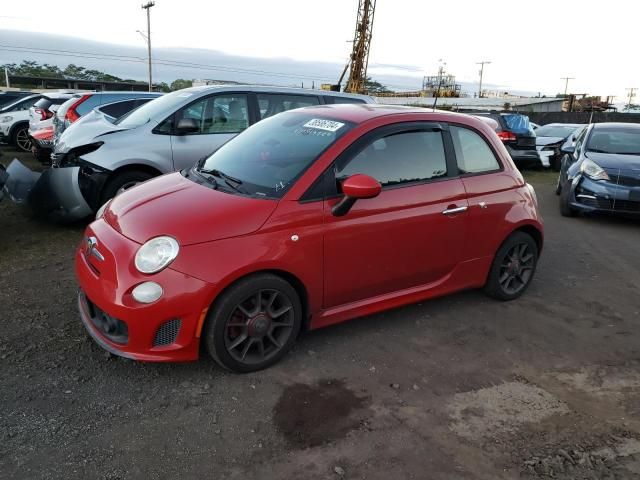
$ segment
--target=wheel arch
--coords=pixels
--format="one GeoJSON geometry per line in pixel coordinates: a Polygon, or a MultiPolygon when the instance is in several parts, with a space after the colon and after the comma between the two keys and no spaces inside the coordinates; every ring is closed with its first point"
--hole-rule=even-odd
{"type": "Polygon", "coordinates": [[[121,166],[112,171],[109,175],[109,180],[122,173],[132,171],[141,171],[150,174],[154,176],[159,176],[163,174],[160,170],[156,168],[146,164],[140,163],[134,163],[121,166]]]}
{"type": "Polygon", "coordinates": [[[310,310],[309,295],[307,289],[298,276],[288,271],[275,268],[265,268],[248,272],[243,272],[242,274],[235,277],[230,281],[216,294],[210,305],[210,309],[222,295],[239,282],[249,277],[262,274],[271,274],[279,277],[288,282],[294,289],[298,295],[302,306],[303,318],[301,332],[306,331],[309,329],[311,315],[310,310]]]}
{"type": "Polygon", "coordinates": [[[538,255],[542,251],[544,240],[543,234],[541,229],[537,226],[529,223],[525,223],[520,225],[508,232],[508,234],[501,240],[498,250],[510,236],[517,232],[522,232],[527,234],[533,238],[535,242],[538,249],[538,255]]]}
{"type": "Polygon", "coordinates": [[[29,127],[29,123],[28,120],[21,120],[16,122],[11,126],[11,127],[9,131],[9,135],[8,135],[12,142],[17,129],[24,126],[29,127]]]}

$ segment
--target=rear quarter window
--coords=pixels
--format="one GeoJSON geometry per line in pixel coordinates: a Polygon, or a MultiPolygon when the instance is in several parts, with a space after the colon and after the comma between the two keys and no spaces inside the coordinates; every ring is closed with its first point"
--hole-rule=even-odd
{"type": "Polygon", "coordinates": [[[325,103],[330,104],[362,104],[367,103],[363,99],[351,97],[331,96],[324,96],[325,103]]]}
{"type": "Polygon", "coordinates": [[[479,134],[471,129],[455,126],[451,126],[450,130],[456,156],[458,169],[461,174],[471,174],[486,173],[500,170],[501,166],[493,151],[489,146],[485,139],[479,134]]]}

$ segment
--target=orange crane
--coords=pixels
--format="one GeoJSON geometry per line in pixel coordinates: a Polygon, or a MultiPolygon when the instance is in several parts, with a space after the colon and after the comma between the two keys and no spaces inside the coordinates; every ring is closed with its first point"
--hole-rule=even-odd
{"type": "Polygon", "coordinates": [[[353,49],[350,58],[345,67],[336,85],[322,85],[322,88],[339,91],[341,84],[350,65],[351,67],[350,73],[344,91],[352,93],[365,93],[365,84],[368,62],[376,0],[359,0],[357,19],[353,44],[353,49]]]}

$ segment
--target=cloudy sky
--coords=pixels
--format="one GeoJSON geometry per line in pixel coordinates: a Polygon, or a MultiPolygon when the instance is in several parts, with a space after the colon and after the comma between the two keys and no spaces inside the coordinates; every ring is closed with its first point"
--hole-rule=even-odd
{"type": "MultiPolygon", "coordinates": [[[[636,29],[640,19],[640,2],[629,0],[610,0],[596,3],[577,0],[537,0],[533,2],[517,2],[505,0],[458,0],[454,2],[435,2],[423,0],[378,0],[370,58],[370,75],[399,75],[415,79],[416,89],[422,74],[435,74],[440,58],[446,62],[448,71],[470,85],[477,82],[479,60],[492,61],[485,68],[485,82],[502,88],[553,94],[564,91],[564,81],[559,77],[576,77],[568,84],[571,92],[616,96],[622,102],[627,87],[640,87],[640,67],[637,61],[638,43],[636,29]]],[[[225,1],[199,0],[157,0],[152,12],[152,40],[155,47],[183,47],[216,50],[237,56],[286,59],[343,64],[348,56],[355,23],[357,0],[325,0],[321,2],[304,0],[243,0],[225,1]]],[[[20,2],[3,2],[0,18],[0,29],[69,35],[84,39],[140,48],[145,46],[144,40],[135,30],[146,30],[146,19],[139,0],[112,0],[100,2],[92,0],[29,0],[29,8],[20,2]]],[[[195,77],[216,77],[209,72],[192,72],[195,77]]],[[[0,61],[4,55],[0,44],[0,61]]],[[[1,40],[6,45],[12,38],[1,40]]]]}

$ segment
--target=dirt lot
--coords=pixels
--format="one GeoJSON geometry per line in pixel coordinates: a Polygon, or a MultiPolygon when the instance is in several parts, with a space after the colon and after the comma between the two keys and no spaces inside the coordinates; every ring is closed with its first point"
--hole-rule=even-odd
{"type": "MultiPolygon", "coordinates": [[[[546,222],[547,240],[535,282],[524,297],[512,303],[493,302],[478,292],[467,292],[369,317],[308,334],[282,363],[264,372],[246,375],[225,374],[209,359],[182,365],[142,364],[108,356],[89,340],[76,315],[72,256],[83,227],[58,227],[30,221],[7,199],[0,204],[0,478],[129,479],[179,478],[244,479],[315,479],[348,478],[387,479],[640,478],[640,301],[638,296],[640,223],[606,218],[560,218],[551,174],[537,172],[527,175],[537,190],[546,222]]],[[[14,156],[5,150],[4,162],[14,156]]]]}

